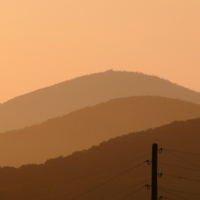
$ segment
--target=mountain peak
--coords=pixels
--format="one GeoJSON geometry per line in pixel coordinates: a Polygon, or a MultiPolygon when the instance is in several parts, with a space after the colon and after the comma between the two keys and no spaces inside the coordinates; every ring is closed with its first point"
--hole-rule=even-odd
{"type": "Polygon", "coordinates": [[[22,96],[17,97],[1,105],[0,106],[0,132],[4,132],[10,130],[22,128],[43,122],[48,119],[65,115],[71,112],[88,106],[92,106],[102,102],[117,98],[123,98],[131,96],[142,96],[146,95],[155,96],[160,96],[182,100],[200,104],[200,93],[195,92],[172,83],[166,80],[153,76],[146,75],[138,72],[131,72],[107,70],[109,71],[102,72],[80,77],[70,80],[45,88],[38,90],[22,96]]]}

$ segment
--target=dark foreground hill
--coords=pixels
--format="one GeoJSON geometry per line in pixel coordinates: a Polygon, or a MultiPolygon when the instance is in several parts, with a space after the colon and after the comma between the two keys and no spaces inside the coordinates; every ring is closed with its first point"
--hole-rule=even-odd
{"type": "Polygon", "coordinates": [[[79,199],[83,200],[94,199],[116,200],[131,199],[150,199],[150,190],[143,186],[147,184],[151,184],[151,165],[147,164],[146,160],[151,160],[151,147],[153,143],[158,143],[158,148],[163,148],[162,152],[158,154],[158,173],[163,173],[162,177],[158,179],[158,196],[163,196],[163,199],[186,199],[199,200],[200,192],[199,193],[200,181],[200,119],[196,119],[185,121],[177,121],[170,124],[140,132],[136,132],[115,138],[84,151],[76,152],[69,156],[51,159],[40,165],[26,165],[19,168],[7,167],[0,168],[0,192],[2,200],[7,200],[11,199],[20,200],[37,200],[41,199],[56,200],[70,200],[79,199]]]}
{"type": "Polygon", "coordinates": [[[131,97],[112,100],[92,107],[88,107],[69,114],[65,116],[49,120],[39,125],[35,125],[31,127],[16,131],[12,131],[0,134],[0,148],[1,146],[0,156],[1,166],[19,166],[23,164],[32,163],[39,164],[50,158],[57,157],[61,155],[68,155],[78,150],[87,149],[111,138],[125,134],[134,131],[139,131],[160,126],[176,120],[185,120],[200,117],[200,105],[173,99],[161,97],[143,96],[141,97],[131,97]]]}
{"type": "Polygon", "coordinates": [[[171,98],[175,98],[195,103],[200,104],[200,93],[195,92],[154,76],[145,75],[140,73],[129,72],[125,72],[105,71],[107,72],[88,75],[71,80],[24,95],[13,99],[1,105],[0,106],[0,132],[4,132],[10,130],[19,129],[46,121],[48,119],[64,115],[76,110],[89,106],[92,106],[112,99],[133,96],[150,95],[154,96],[155,95],[171,98]]]}

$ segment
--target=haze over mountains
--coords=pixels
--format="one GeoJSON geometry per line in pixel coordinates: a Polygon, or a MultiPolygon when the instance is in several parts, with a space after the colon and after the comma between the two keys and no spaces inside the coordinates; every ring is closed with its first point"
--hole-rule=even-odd
{"type": "MultiPolygon", "coordinates": [[[[0,183],[1,199],[31,200],[48,199],[54,200],[75,199],[78,195],[80,200],[97,199],[114,200],[119,199],[123,199],[128,195],[139,189],[146,184],[151,184],[151,165],[147,165],[146,160],[151,160],[151,147],[154,142],[158,143],[158,148],[163,148],[163,152],[158,154],[158,173],[163,173],[162,177],[158,179],[158,195],[172,199],[178,199],[177,195],[183,199],[199,200],[199,195],[194,195],[199,193],[199,184],[200,176],[199,172],[200,168],[200,151],[199,147],[200,139],[200,119],[195,119],[186,121],[178,121],[157,128],[144,131],[131,133],[102,143],[98,146],[85,151],[75,153],[65,158],[59,158],[48,160],[45,164],[39,165],[29,165],[23,166],[17,169],[9,167],[0,168],[0,183]],[[195,154],[189,154],[174,152],[173,150],[192,153],[195,154]],[[173,191],[167,190],[162,191],[160,188],[172,189],[173,191]],[[122,174],[111,181],[107,181],[120,174],[122,174]],[[175,190],[184,191],[178,193],[174,191],[175,190]],[[122,173],[128,170],[130,170],[126,173],[122,173]],[[139,163],[140,166],[136,167],[139,163]]],[[[150,199],[151,192],[145,187],[139,191],[131,195],[130,198],[139,199],[150,199]]]]}
{"type": "Polygon", "coordinates": [[[76,111],[64,116],[49,120],[39,125],[35,125],[21,130],[12,131],[0,134],[0,143],[1,149],[0,154],[1,166],[19,166],[23,164],[34,163],[42,163],[47,159],[57,157],[61,155],[68,155],[78,150],[87,149],[94,145],[98,145],[99,143],[112,138],[135,131],[139,131],[160,126],[177,120],[183,120],[200,117],[200,105],[175,99],[171,99],[163,97],[142,96],[140,97],[131,97],[115,99],[110,101],[76,111]]]}
{"type": "Polygon", "coordinates": [[[154,96],[155,95],[184,100],[195,103],[200,104],[200,93],[195,92],[154,76],[145,75],[140,73],[114,71],[110,70],[103,73],[94,74],[81,77],[71,80],[46,88],[38,90],[22,96],[17,97],[2,104],[0,104],[0,132],[4,132],[10,130],[19,129],[36,124],[42,123],[48,119],[64,115],[76,110],[89,106],[92,106],[112,99],[133,96],[150,95],[154,96]]]}

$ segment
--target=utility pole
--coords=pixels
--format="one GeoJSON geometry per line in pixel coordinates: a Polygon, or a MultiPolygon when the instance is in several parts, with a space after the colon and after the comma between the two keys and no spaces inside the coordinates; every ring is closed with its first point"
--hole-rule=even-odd
{"type": "Polygon", "coordinates": [[[155,142],[152,146],[152,185],[151,187],[152,191],[151,196],[151,200],[157,200],[157,156],[158,146],[155,142]]]}

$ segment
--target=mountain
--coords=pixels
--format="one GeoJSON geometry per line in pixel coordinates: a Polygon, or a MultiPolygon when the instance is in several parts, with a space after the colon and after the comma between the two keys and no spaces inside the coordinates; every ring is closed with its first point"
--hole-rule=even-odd
{"type": "Polygon", "coordinates": [[[121,98],[113,100],[90,107],[78,110],[67,115],[49,120],[39,125],[35,125],[21,130],[7,132],[0,134],[0,143],[1,149],[0,154],[1,166],[18,166],[29,163],[42,163],[47,159],[60,156],[61,155],[68,155],[76,151],[90,148],[91,146],[96,145],[111,138],[125,134],[134,131],[139,131],[160,126],[177,120],[185,120],[200,117],[200,105],[187,102],[175,99],[171,99],[163,97],[142,96],[140,97],[135,97],[121,98]]]}
{"type": "Polygon", "coordinates": [[[147,184],[151,185],[151,166],[144,161],[151,160],[152,144],[157,142],[159,150],[161,147],[163,151],[158,151],[158,173],[164,173],[158,180],[158,197],[163,196],[163,199],[188,199],[199,200],[200,173],[200,150],[199,146],[200,140],[200,118],[186,121],[177,121],[170,124],[140,132],[135,132],[118,137],[102,143],[87,150],[76,152],[66,157],[60,157],[48,160],[44,164],[36,165],[24,165],[19,168],[9,167],[0,168],[0,191],[1,199],[30,200],[41,200],[39,199],[60,200],[68,199],[70,200],[79,199],[83,200],[94,199],[116,200],[117,199],[150,199],[151,192],[144,186],[147,184]]]}
{"type": "Polygon", "coordinates": [[[48,119],[68,114],[73,111],[89,106],[92,106],[112,99],[133,96],[151,95],[154,96],[156,95],[165,97],[178,99],[200,104],[200,93],[195,92],[160,78],[139,73],[114,71],[110,70],[103,73],[88,75],[71,80],[49,87],[32,92],[28,94],[17,97],[0,105],[0,132],[3,132],[11,130],[20,129],[36,124],[40,124],[48,119]]]}

